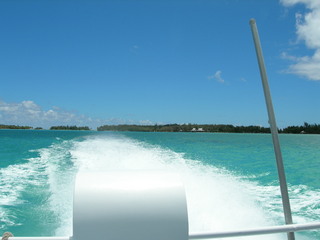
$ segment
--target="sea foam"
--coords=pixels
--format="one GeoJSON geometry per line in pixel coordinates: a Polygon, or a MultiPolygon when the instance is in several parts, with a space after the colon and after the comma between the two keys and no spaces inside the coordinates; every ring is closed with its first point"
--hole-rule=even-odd
{"type": "MultiPolygon", "coordinates": [[[[246,229],[283,224],[283,215],[279,187],[275,185],[265,186],[258,183],[252,175],[245,176],[193,159],[189,159],[182,153],[178,153],[158,145],[153,145],[126,137],[119,134],[107,135],[90,136],[84,139],[67,140],[59,139],[49,147],[37,150],[39,157],[27,159],[24,163],[13,165],[0,169],[0,179],[1,229],[6,229],[11,226],[18,226],[23,224],[11,207],[26,204],[30,201],[22,196],[28,194],[38,200],[42,206],[37,206],[37,218],[49,220],[43,227],[51,227],[54,235],[59,236],[72,236],[72,211],[74,180],[78,171],[159,170],[179,173],[185,186],[187,200],[189,221],[189,233],[209,232],[246,229]],[[40,197],[40,191],[45,192],[40,197]],[[29,192],[31,188],[35,192],[29,192]]],[[[319,213],[320,192],[316,190],[311,190],[306,186],[300,185],[298,186],[289,186],[295,222],[301,223],[317,220],[315,212],[319,213]]],[[[259,236],[259,239],[284,239],[286,234],[259,236]]],[[[232,239],[258,239],[253,236],[232,239]]],[[[299,239],[313,239],[306,237],[299,235],[299,239]]]]}
{"type": "MultiPolygon", "coordinates": [[[[263,209],[255,199],[250,190],[256,185],[244,179],[240,178],[225,170],[202,164],[201,162],[185,158],[183,154],[174,152],[170,150],[140,142],[135,140],[123,137],[118,137],[103,136],[89,138],[85,141],[76,143],[74,147],[71,151],[72,158],[79,171],[101,171],[124,170],[159,170],[175,172],[179,173],[185,185],[187,200],[189,220],[189,232],[196,232],[225,231],[227,230],[244,229],[256,227],[268,226],[276,224],[269,215],[271,214],[263,209]]],[[[281,235],[273,235],[271,236],[260,236],[259,239],[281,239],[281,235]]],[[[238,238],[239,239],[254,239],[254,237],[238,238]]]]}

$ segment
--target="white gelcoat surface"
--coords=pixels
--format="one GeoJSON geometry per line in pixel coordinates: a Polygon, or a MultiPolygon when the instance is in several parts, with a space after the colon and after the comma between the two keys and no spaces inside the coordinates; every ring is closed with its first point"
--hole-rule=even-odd
{"type": "Polygon", "coordinates": [[[153,171],[128,171],[122,172],[79,172],[76,181],[74,199],[73,222],[73,240],[99,239],[118,240],[184,240],[188,239],[188,220],[186,198],[183,184],[176,174],[153,171]]]}

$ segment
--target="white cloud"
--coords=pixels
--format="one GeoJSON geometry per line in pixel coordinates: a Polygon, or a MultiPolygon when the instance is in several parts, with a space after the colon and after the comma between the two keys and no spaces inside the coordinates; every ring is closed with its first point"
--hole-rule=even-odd
{"type": "Polygon", "coordinates": [[[131,120],[126,120],[114,118],[102,120],[103,119],[95,119],[73,112],[63,110],[57,107],[52,107],[52,109],[47,110],[43,110],[39,105],[34,102],[29,100],[18,103],[8,103],[0,100],[0,124],[15,125],[25,126],[40,127],[48,128],[52,126],[67,125],[88,126],[93,129],[99,126],[105,125],[122,124],[154,124],[148,120],[135,121],[131,120]]]}
{"type": "Polygon", "coordinates": [[[214,79],[218,82],[223,83],[225,83],[225,81],[222,77],[221,74],[222,76],[222,71],[220,70],[218,70],[214,75],[208,76],[209,81],[210,79],[214,79]]]}
{"type": "Polygon", "coordinates": [[[83,115],[77,114],[72,112],[64,111],[58,108],[54,108],[46,111],[42,109],[39,105],[32,101],[23,101],[19,103],[7,103],[3,101],[0,101],[0,124],[17,125],[26,125],[34,127],[40,127],[49,128],[50,126],[63,125],[93,126],[99,124],[100,120],[93,120],[83,115]]]}
{"type": "Polygon", "coordinates": [[[142,125],[154,125],[154,123],[152,121],[148,120],[143,120],[139,121],[139,124],[142,125]]]}
{"type": "Polygon", "coordinates": [[[307,47],[311,48],[312,49],[316,49],[320,48],[320,32],[319,28],[320,24],[320,7],[312,9],[312,11],[303,15],[300,13],[296,14],[296,24],[298,39],[304,41],[305,41],[307,47]]]}
{"type": "Polygon", "coordinates": [[[311,80],[318,81],[320,80],[320,49],[316,51],[314,55],[310,57],[308,56],[301,57],[291,56],[286,53],[282,53],[282,58],[287,59],[293,61],[297,62],[296,63],[289,66],[289,68],[284,72],[289,73],[291,73],[306,77],[311,80]]]}
{"type": "Polygon", "coordinates": [[[133,45],[132,47],[131,45],[130,52],[131,52],[135,54],[137,54],[139,51],[140,47],[137,45],[133,45]]]}
{"type": "Polygon", "coordinates": [[[308,8],[313,8],[320,7],[320,3],[319,0],[280,0],[281,3],[285,6],[292,6],[296,4],[303,4],[307,5],[308,8]]]}
{"type": "Polygon", "coordinates": [[[285,58],[295,62],[294,64],[290,65],[287,72],[299,75],[307,78],[313,80],[320,81],[320,16],[320,0],[281,0],[281,3],[285,6],[292,6],[296,4],[305,4],[309,11],[303,14],[301,13],[296,13],[296,32],[298,40],[304,42],[306,46],[310,49],[314,49],[315,53],[311,56],[306,56],[300,57],[290,56],[284,52],[281,56],[285,58]]]}

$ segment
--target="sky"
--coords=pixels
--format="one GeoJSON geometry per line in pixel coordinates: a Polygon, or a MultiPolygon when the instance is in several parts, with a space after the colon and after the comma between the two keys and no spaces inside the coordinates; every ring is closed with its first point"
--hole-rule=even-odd
{"type": "Polygon", "coordinates": [[[107,124],[168,124],[175,123],[253,125],[268,126],[267,112],[249,21],[253,17],[257,23],[271,91],[278,127],[282,128],[293,125],[302,125],[306,122],[320,124],[320,0],[314,0],[123,0],[0,0],[0,124],[24,125],[47,128],[58,125],[71,125],[95,127],[107,124]]]}

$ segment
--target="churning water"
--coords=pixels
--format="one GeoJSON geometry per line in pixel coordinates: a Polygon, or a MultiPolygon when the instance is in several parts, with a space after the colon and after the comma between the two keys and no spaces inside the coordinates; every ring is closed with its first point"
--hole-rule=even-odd
{"type": "MultiPolygon", "coordinates": [[[[174,171],[180,174],[185,185],[187,198],[190,232],[206,232],[243,229],[275,225],[284,223],[275,163],[270,134],[224,134],[202,133],[139,133],[131,132],[123,133],[56,131],[35,131],[1,130],[0,169],[0,227],[2,231],[11,231],[16,236],[72,236],[72,206],[74,181],[77,171],[150,170],[174,171]]],[[[282,144],[294,223],[304,223],[310,221],[319,221],[320,211],[320,175],[318,170],[320,166],[320,135],[281,135],[282,144]]],[[[298,233],[299,239],[320,239],[320,231],[310,231],[305,233],[298,233]]],[[[286,234],[259,236],[259,239],[286,239],[286,234]]],[[[258,237],[243,237],[237,239],[255,239],[258,237]]]]}

